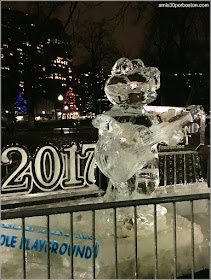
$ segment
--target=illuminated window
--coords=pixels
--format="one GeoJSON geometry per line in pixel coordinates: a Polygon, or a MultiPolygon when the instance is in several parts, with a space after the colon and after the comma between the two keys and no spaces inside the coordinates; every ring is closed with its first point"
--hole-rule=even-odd
{"type": "Polygon", "coordinates": [[[53,79],[53,74],[49,74],[51,75],[48,77],[46,78],[53,79]]]}

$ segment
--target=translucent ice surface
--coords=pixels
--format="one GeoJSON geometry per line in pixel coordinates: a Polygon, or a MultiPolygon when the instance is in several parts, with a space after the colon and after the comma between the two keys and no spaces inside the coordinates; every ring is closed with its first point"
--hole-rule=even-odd
{"type": "Polygon", "coordinates": [[[146,67],[141,59],[130,60],[123,57],[116,61],[111,71],[111,75],[105,83],[105,92],[109,100],[114,106],[104,114],[97,115],[93,122],[93,126],[99,129],[99,140],[96,145],[95,154],[96,161],[99,168],[104,175],[109,179],[114,188],[108,188],[109,194],[107,198],[112,200],[112,191],[117,189],[124,194],[124,199],[131,198],[131,190],[141,189],[153,192],[158,187],[159,181],[159,174],[157,161],[158,157],[157,144],[164,143],[171,146],[174,146],[182,142],[184,137],[184,125],[194,121],[194,115],[202,111],[200,106],[191,106],[182,111],[176,116],[165,122],[156,113],[146,110],[143,106],[155,100],[157,95],[156,91],[160,86],[160,73],[158,69],[154,67],[146,67]]]}
{"type": "MultiPolygon", "coordinates": [[[[50,217],[50,246],[51,250],[50,254],[51,276],[52,279],[70,279],[71,271],[71,262],[70,255],[72,251],[70,245],[70,214],[55,215],[50,217]]],[[[96,211],[96,220],[95,224],[96,228],[95,236],[96,262],[96,279],[115,279],[115,254],[113,209],[110,210],[96,211]]],[[[46,217],[26,218],[26,279],[47,279],[46,227],[46,217]]],[[[74,219],[73,251],[74,279],[88,279],[93,277],[92,261],[92,248],[93,243],[92,238],[92,214],[87,212],[85,213],[80,212],[73,215],[74,219]]],[[[155,261],[153,211],[153,206],[141,206],[137,208],[137,245],[138,267],[139,279],[154,279],[155,261]]],[[[1,235],[1,279],[23,279],[22,262],[21,237],[21,220],[7,220],[2,222],[1,235]]],[[[128,218],[127,211],[132,212],[132,209],[117,209],[117,251],[119,279],[135,279],[135,258],[134,235],[134,216],[130,214],[128,218]],[[125,219],[121,218],[125,215],[125,219]]],[[[158,206],[158,211],[160,214],[158,221],[157,239],[158,243],[158,278],[167,279],[174,279],[174,262],[173,219],[171,211],[166,212],[165,208],[158,206]]],[[[191,273],[192,256],[191,249],[191,224],[189,220],[177,214],[177,260],[178,276],[186,275],[191,273]]],[[[209,217],[202,213],[198,219],[195,215],[195,221],[199,221],[201,225],[194,223],[194,236],[195,272],[205,268],[209,268],[209,227],[208,225],[209,217]]]]}
{"type": "Polygon", "coordinates": [[[160,86],[160,73],[158,69],[154,67],[145,67],[143,61],[140,59],[135,59],[131,61],[126,58],[120,58],[114,65],[111,72],[112,76],[106,81],[105,87],[105,91],[107,96],[111,103],[116,104],[120,104],[124,103],[131,104],[136,103],[147,104],[155,100],[157,95],[156,91],[160,86]]]}
{"type": "Polygon", "coordinates": [[[180,119],[173,122],[167,122],[154,125],[148,128],[142,125],[135,125],[130,122],[122,123],[117,122],[114,118],[110,117],[109,122],[107,117],[105,115],[105,122],[102,117],[100,121],[108,123],[108,128],[100,138],[96,145],[95,156],[98,166],[103,173],[113,182],[124,182],[130,179],[138,170],[143,168],[147,163],[147,162],[152,160],[155,156],[154,152],[157,144],[162,142],[171,145],[175,145],[181,142],[184,136],[181,126],[193,120],[191,114],[187,113],[187,115],[181,117],[180,119]]]}

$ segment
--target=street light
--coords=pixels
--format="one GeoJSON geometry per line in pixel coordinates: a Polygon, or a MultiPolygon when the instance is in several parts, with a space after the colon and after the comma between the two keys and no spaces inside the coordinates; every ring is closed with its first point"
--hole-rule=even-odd
{"type": "Polygon", "coordinates": [[[58,97],[59,102],[60,101],[64,101],[62,100],[64,99],[62,95],[60,94],[58,97]]]}
{"type": "Polygon", "coordinates": [[[63,112],[62,108],[62,102],[64,98],[63,99],[63,95],[60,94],[58,97],[58,100],[60,103],[59,107],[61,107],[60,110],[61,108],[61,121],[62,119],[62,110],[63,112]]]}
{"type": "Polygon", "coordinates": [[[64,106],[64,108],[66,112],[66,121],[67,119],[67,110],[70,108],[67,106],[68,105],[64,106]]]}

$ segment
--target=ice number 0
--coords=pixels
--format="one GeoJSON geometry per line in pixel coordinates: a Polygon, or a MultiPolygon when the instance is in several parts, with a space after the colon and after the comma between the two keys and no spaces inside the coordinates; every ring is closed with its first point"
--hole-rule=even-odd
{"type": "Polygon", "coordinates": [[[64,170],[63,165],[63,160],[59,151],[54,147],[49,145],[50,146],[44,146],[39,149],[35,156],[33,167],[33,171],[35,183],[40,189],[44,191],[49,190],[47,191],[52,190],[56,188],[60,183],[60,180],[62,176],[64,170]]]}

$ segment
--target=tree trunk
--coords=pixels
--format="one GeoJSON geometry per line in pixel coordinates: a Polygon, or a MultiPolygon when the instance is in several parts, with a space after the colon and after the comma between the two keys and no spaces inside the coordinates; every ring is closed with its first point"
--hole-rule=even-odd
{"type": "Polygon", "coordinates": [[[56,106],[54,106],[55,118],[55,120],[58,120],[57,115],[57,111],[56,106]]]}
{"type": "Polygon", "coordinates": [[[35,117],[34,113],[30,112],[28,112],[28,128],[30,129],[34,129],[35,127],[35,117]]]}
{"type": "Polygon", "coordinates": [[[27,99],[27,105],[28,121],[28,128],[30,129],[34,129],[35,127],[35,122],[34,105],[33,98],[32,94],[33,95],[32,91],[31,80],[29,79],[25,81],[25,91],[27,99]]]}

